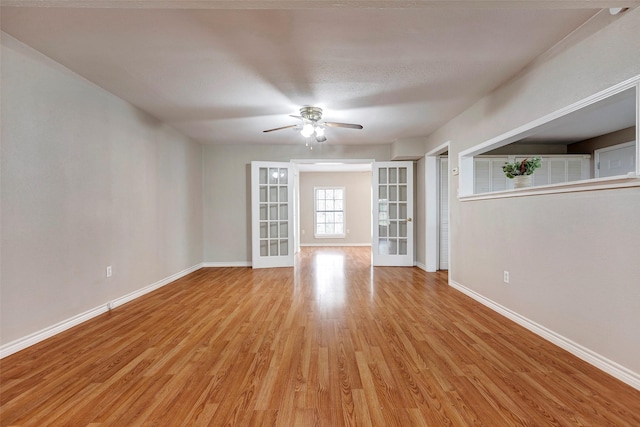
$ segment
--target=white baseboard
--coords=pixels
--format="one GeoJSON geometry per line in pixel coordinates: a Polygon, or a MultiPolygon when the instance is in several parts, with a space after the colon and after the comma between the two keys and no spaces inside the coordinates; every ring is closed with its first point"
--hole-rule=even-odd
{"type": "Polygon", "coordinates": [[[202,263],[202,267],[251,267],[252,265],[251,261],[237,261],[235,262],[206,262],[202,263]]]}
{"type": "Polygon", "coordinates": [[[184,276],[201,268],[204,264],[198,264],[194,266],[177,273],[131,293],[107,302],[84,312],[41,330],[0,346],[0,359],[1,359],[26,348],[91,319],[116,307],[124,304],[170,283],[184,276]]]}
{"type": "Polygon", "coordinates": [[[107,303],[107,308],[113,309],[153,291],[168,284],[197,270],[202,268],[203,264],[201,263],[186,269],[138,290],[126,295],[115,299],[107,303]]]}
{"type": "Polygon", "coordinates": [[[371,246],[371,243],[310,243],[302,244],[301,242],[300,246],[303,247],[362,247],[371,246]]]}
{"type": "Polygon", "coordinates": [[[611,360],[527,318],[450,279],[449,284],[456,289],[484,305],[558,346],[596,367],[635,388],[640,390],[640,375],[611,360]]]}
{"type": "Polygon", "coordinates": [[[415,262],[415,266],[425,271],[427,271],[426,266],[424,263],[419,262],[415,262]]]}
{"type": "Polygon", "coordinates": [[[75,326],[109,311],[108,303],[106,303],[77,315],[58,323],[36,332],[3,345],[0,348],[0,359],[1,359],[42,341],[75,326]]]}

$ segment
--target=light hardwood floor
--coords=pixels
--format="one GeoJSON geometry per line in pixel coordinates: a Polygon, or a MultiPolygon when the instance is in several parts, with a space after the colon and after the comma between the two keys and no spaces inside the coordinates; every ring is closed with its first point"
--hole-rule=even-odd
{"type": "Polygon", "coordinates": [[[640,426],[640,392],[600,371],[447,286],[447,273],[428,274],[416,268],[370,268],[368,248],[307,248],[297,257],[295,269],[204,268],[178,281],[1,361],[1,425],[128,426],[235,425],[330,426],[353,425],[391,426],[542,425],[640,426]]]}

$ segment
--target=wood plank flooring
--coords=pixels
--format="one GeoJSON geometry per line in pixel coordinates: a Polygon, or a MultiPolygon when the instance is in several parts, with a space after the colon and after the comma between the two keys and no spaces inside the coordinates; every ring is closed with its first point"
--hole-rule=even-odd
{"type": "Polygon", "coordinates": [[[264,426],[390,426],[545,425],[640,426],[640,393],[495,313],[448,286],[446,273],[429,274],[415,268],[370,268],[368,248],[306,248],[296,259],[296,269],[205,268],[147,295],[1,361],[1,425],[60,426],[108,425],[113,426],[264,426]]]}

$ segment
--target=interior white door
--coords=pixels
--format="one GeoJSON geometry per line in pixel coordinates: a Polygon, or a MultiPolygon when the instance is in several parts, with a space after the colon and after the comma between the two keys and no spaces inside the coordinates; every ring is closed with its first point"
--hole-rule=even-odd
{"type": "Polygon", "coordinates": [[[263,162],[253,161],[251,165],[252,245],[252,268],[289,267],[294,266],[293,207],[292,167],[290,163],[270,162],[263,162]]]}
{"type": "Polygon", "coordinates": [[[595,159],[595,178],[624,175],[636,171],[635,158],[636,160],[636,147],[635,140],[627,143],[617,145],[597,150],[594,151],[595,159]]]}
{"type": "Polygon", "coordinates": [[[438,236],[439,242],[439,270],[449,270],[449,252],[449,202],[448,157],[440,157],[439,178],[439,231],[438,236]]]}
{"type": "Polygon", "coordinates": [[[373,218],[372,261],[374,266],[414,266],[413,246],[413,162],[375,162],[372,171],[373,205],[373,218]]]}

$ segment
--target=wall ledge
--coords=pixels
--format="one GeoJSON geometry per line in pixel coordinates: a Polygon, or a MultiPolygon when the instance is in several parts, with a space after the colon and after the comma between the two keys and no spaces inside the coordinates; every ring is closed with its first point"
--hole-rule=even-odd
{"type": "Polygon", "coordinates": [[[452,280],[450,280],[449,285],[491,309],[515,322],[536,334],[569,352],[588,363],[633,387],[640,390],[640,375],[611,360],[533,321],[452,280]]]}
{"type": "Polygon", "coordinates": [[[485,200],[542,195],[578,192],[606,190],[635,187],[640,187],[640,176],[635,175],[631,176],[593,179],[567,183],[555,184],[525,188],[477,194],[476,195],[458,196],[460,202],[481,200],[485,200]]]}

